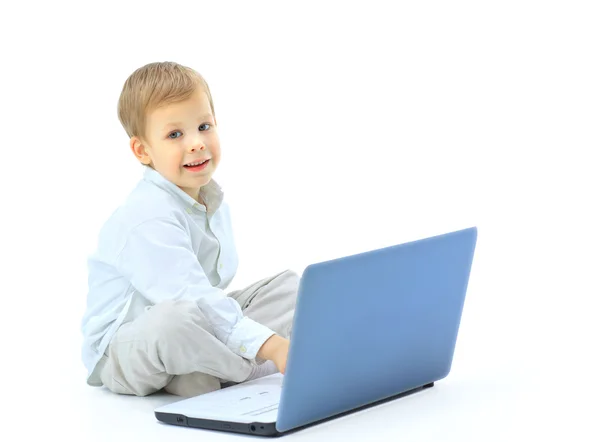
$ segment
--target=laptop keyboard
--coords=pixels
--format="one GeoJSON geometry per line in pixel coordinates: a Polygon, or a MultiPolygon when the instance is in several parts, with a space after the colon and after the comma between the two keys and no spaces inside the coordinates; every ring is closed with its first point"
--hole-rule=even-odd
{"type": "Polygon", "coordinates": [[[258,409],[254,409],[246,412],[243,412],[242,415],[247,416],[257,416],[274,411],[278,410],[279,403],[274,404],[268,405],[258,409]]]}
{"type": "Polygon", "coordinates": [[[281,389],[277,391],[270,391],[267,389],[257,389],[253,391],[250,390],[245,396],[237,398],[230,404],[233,408],[238,410],[240,414],[247,416],[258,416],[278,409],[280,399],[281,389]]]}
{"type": "Polygon", "coordinates": [[[263,385],[247,385],[241,391],[233,388],[220,390],[218,400],[208,400],[207,396],[200,396],[196,399],[213,412],[229,415],[250,416],[261,416],[278,410],[281,396],[281,386],[263,385]]]}

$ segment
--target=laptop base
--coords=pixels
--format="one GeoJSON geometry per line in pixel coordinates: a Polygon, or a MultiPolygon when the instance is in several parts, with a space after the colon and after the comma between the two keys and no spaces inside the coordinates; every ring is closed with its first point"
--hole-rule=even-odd
{"type": "Polygon", "coordinates": [[[324,419],[305,426],[300,427],[285,433],[280,433],[276,428],[276,422],[269,423],[257,422],[248,424],[244,423],[230,422],[206,419],[193,418],[182,415],[173,414],[171,413],[155,412],[155,416],[160,422],[168,424],[208,430],[223,431],[267,437],[278,437],[298,431],[314,425],[319,424],[348,415],[410,395],[434,387],[434,382],[430,383],[373,403],[339,414],[324,419]]]}

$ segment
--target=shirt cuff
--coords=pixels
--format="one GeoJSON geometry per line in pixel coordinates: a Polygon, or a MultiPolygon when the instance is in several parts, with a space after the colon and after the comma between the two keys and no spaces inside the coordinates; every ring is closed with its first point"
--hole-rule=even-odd
{"type": "Polygon", "coordinates": [[[272,336],[277,334],[267,327],[249,318],[244,316],[234,327],[227,341],[227,347],[235,353],[244,358],[252,360],[256,358],[258,352],[264,343],[272,336]]]}

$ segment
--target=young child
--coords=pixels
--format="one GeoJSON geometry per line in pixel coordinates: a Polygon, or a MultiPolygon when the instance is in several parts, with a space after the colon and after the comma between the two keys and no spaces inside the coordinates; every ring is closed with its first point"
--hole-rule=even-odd
{"type": "Polygon", "coordinates": [[[94,386],[105,386],[115,393],[145,396],[163,389],[172,394],[188,397],[216,390],[225,382],[237,383],[279,372],[284,373],[299,280],[298,275],[288,270],[261,280],[244,289],[225,293],[237,270],[238,263],[229,211],[222,189],[212,178],[221,157],[214,106],[208,85],[195,70],[172,62],[150,63],[138,69],[126,80],[118,103],[118,116],[130,140],[130,149],[143,166],[143,176],[126,200],[110,217],[100,231],[97,248],[89,258],[89,289],[86,309],[82,322],[83,343],[82,358],[88,371],[87,384],[94,386]]]}

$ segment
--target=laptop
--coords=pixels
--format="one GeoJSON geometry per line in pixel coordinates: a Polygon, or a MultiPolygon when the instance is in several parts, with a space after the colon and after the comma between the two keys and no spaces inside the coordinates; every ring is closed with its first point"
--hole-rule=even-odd
{"type": "Polygon", "coordinates": [[[301,276],[285,375],[275,374],[155,408],[155,417],[161,423],[262,436],[279,436],[430,388],[450,374],[477,238],[477,227],[466,229],[318,263],[307,266],[301,276]]]}

